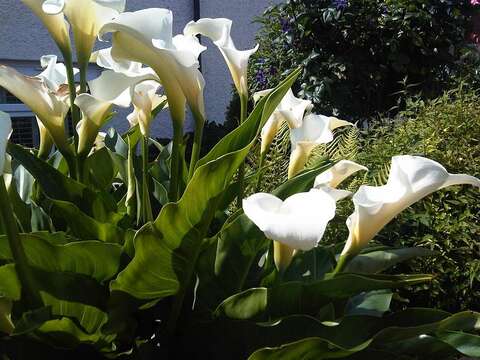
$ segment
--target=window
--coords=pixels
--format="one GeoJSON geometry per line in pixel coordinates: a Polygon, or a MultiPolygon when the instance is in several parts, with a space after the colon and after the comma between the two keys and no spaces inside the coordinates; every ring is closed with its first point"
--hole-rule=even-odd
{"type": "Polygon", "coordinates": [[[11,138],[13,142],[24,145],[24,146],[33,147],[37,145],[39,141],[38,138],[38,129],[35,117],[31,111],[13,95],[0,87],[0,110],[7,113],[11,116],[13,132],[11,138]]]}

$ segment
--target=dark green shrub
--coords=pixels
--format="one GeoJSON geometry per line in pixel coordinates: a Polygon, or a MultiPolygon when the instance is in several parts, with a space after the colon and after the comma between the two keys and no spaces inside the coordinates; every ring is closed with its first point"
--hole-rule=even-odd
{"type": "MultiPolygon", "coordinates": [[[[409,246],[421,246],[438,251],[438,256],[414,261],[397,268],[397,272],[407,272],[434,273],[436,277],[433,283],[426,287],[412,289],[405,297],[410,299],[412,306],[424,306],[441,308],[450,311],[456,311],[462,309],[480,310],[480,207],[478,189],[467,187],[455,187],[447,190],[435,193],[405,211],[376,237],[377,242],[388,245],[409,246]]],[[[416,154],[430,158],[441,163],[452,173],[467,173],[480,177],[480,97],[472,92],[460,89],[446,93],[437,99],[429,102],[414,100],[408,102],[406,110],[402,112],[393,120],[384,120],[382,124],[377,124],[365,131],[361,141],[361,149],[355,160],[371,169],[364,179],[357,177],[349,186],[354,190],[360,183],[381,184],[385,182],[388,175],[388,167],[391,157],[398,154],[416,154]]],[[[325,240],[334,242],[346,239],[348,232],[344,222],[352,210],[351,203],[347,201],[339,210],[341,214],[331,226],[325,240]]]]}
{"type": "MultiPolygon", "coordinates": [[[[290,0],[271,7],[258,19],[262,27],[257,37],[261,49],[251,61],[250,80],[253,91],[271,87],[278,82],[284,72],[301,64],[305,64],[305,70],[296,85],[301,96],[314,101],[317,111],[327,114],[335,114],[342,118],[360,120],[394,109],[403,108],[405,99],[414,94],[421,94],[424,99],[438,96],[460,77],[468,77],[473,82],[476,78],[475,68],[467,65],[478,60],[465,40],[470,29],[472,6],[469,1],[423,0],[374,0],[290,0]]],[[[236,106],[232,105],[231,117],[237,113],[236,106]]]]}

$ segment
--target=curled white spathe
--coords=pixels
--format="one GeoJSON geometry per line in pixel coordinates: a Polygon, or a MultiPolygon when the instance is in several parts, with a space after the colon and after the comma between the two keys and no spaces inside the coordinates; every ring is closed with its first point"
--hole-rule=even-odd
{"type": "Polygon", "coordinates": [[[291,145],[291,152],[288,173],[289,178],[293,177],[301,171],[302,171],[311,153],[316,146],[328,143],[332,141],[334,137],[333,132],[334,129],[344,126],[352,126],[352,124],[346,121],[338,119],[334,117],[329,117],[322,115],[310,113],[304,117],[301,126],[291,129],[290,133],[291,145]]]}
{"type": "Polygon", "coordinates": [[[243,209],[247,217],[259,227],[264,233],[267,238],[276,241],[293,249],[303,250],[307,251],[315,247],[319,243],[322,238],[328,223],[335,215],[336,205],[335,199],[331,197],[328,193],[323,190],[313,189],[310,191],[296,194],[283,201],[275,196],[267,193],[258,193],[250,196],[243,200],[243,209]]]}
{"type": "Polygon", "coordinates": [[[252,49],[242,51],[237,49],[231,36],[232,20],[224,18],[202,18],[195,22],[193,21],[187,24],[184,30],[184,35],[194,35],[201,34],[211,39],[223,55],[229,69],[233,80],[238,92],[242,96],[248,96],[248,85],[247,81],[248,75],[248,63],[250,56],[258,50],[258,44],[252,49]]]}
{"type": "Polygon", "coordinates": [[[125,10],[126,0],[45,0],[42,5],[43,12],[50,16],[56,16],[65,15],[72,28],[77,52],[77,59],[81,66],[86,66],[89,60],[98,35],[100,30],[103,25],[125,10]]]}
{"type": "Polygon", "coordinates": [[[377,187],[362,185],[353,197],[355,211],[347,220],[347,225],[349,229],[349,238],[341,254],[356,254],[387,224],[402,211],[424,197],[436,191],[452,185],[469,184],[480,188],[480,180],[472,176],[463,174],[449,174],[445,168],[437,162],[423,157],[405,155],[405,156],[393,156],[389,178],[386,185],[377,187]]]}
{"type": "Polygon", "coordinates": [[[366,167],[349,160],[341,160],[330,168],[316,177],[314,183],[314,188],[319,188],[325,186],[335,188],[350,176],[359,171],[369,171],[366,167]]]}
{"type": "Polygon", "coordinates": [[[107,33],[112,33],[113,43],[111,54],[115,60],[125,60],[143,63],[154,69],[161,81],[168,99],[170,109],[173,119],[183,122],[185,117],[185,101],[187,101],[195,116],[205,118],[205,110],[203,96],[205,81],[199,70],[198,56],[205,49],[195,36],[179,35],[173,37],[172,32],[173,15],[171,11],[166,9],[153,8],[132,12],[126,12],[106,23],[100,31],[100,35],[107,33]]]}
{"type": "MultiPolygon", "coordinates": [[[[292,90],[289,89],[275,110],[264,125],[261,131],[261,152],[265,154],[273,140],[280,129],[283,123],[287,123],[290,129],[297,128],[302,125],[305,113],[312,109],[312,105],[311,101],[302,99],[295,97],[292,90]]],[[[257,101],[261,97],[268,95],[272,91],[271,89],[255,93],[253,98],[257,101]]]]}
{"type": "Polygon", "coordinates": [[[157,75],[141,70],[138,75],[130,73],[127,75],[123,73],[110,70],[106,70],[97,78],[89,82],[90,94],[81,94],[76,98],[75,103],[80,109],[82,113],[82,119],[77,125],[77,132],[79,136],[78,153],[84,155],[88,153],[94,143],[99,131],[105,124],[109,118],[114,105],[122,107],[129,107],[135,94],[135,86],[140,83],[152,81],[157,84],[157,75]]]}

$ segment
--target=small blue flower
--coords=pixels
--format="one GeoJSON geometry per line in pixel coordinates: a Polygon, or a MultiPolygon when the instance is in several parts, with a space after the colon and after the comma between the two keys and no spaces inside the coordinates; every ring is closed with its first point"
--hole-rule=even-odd
{"type": "Polygon", "coordinates": [[[332,2],[332,6],[333,6],[338,10],[344,10],[348,5],[348,0],[333,0],[332,2]]]}

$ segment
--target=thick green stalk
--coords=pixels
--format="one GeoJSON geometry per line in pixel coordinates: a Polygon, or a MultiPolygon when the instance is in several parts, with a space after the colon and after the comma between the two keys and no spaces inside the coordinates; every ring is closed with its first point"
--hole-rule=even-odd
{"type": "Polygon", "coordinates": [[[171,174],[170,178],[169,199],[170,201],[175,202],[178,200],[179,176],[180,176],[180,153],[181,145],[183,141],[183,124],[179,122],[174,120],[173,123],[173,139],[171,159],[171,174]]]}
{"type": "Polygon", "coordinates": [[[87,79],[88,67],[88,63],[86,64],[80,64],[80,93],[86,93],[87,91],[87,79]]]}
{"type": "Polygon", "coordinates": [[[34,278],[33,271],[28,263],[27,257],[20,239],[16,222],[5,185],[3,176],[0,176],[0,201],[2,205],[0,207],[0,215],[4,225],[10,248],[18,277],[22,286],[23,294],[28,305],[32,309],[38,308],[42,306],[42,300],[34,278]]]}
{"type": "MultiPolygon", "coordinates": [[[[72,56],[71,52],[64,52],[63,55],[65,63],[67,74],[69,90],[69,95],[71,107],[71,116],[74,129],[77,125],[80,119],[79,109],[74,104],[76,97],[76,84],[74,78],[73,63],[72,56]]],[[[76,136],[76,131],[75,134],[76,136]]]]}
{"type": "MultiPolygon", "coordinates": [[[[245,179],[245,163],[242,163],[242,164],[239,169],[238,179],[239,185],[239,190],[237,198],[237,204],[238,208],[241,208],[244,195],[245,179]]],[[[247,114],[248,96],[240,94],[240,102],[241,106],[240,117],[240,124],[241,124],[245,121],[247,114]]]]}
{"type": "Polygon", "coordinates": [[[148,137],[143,135],[142,140],[142,193],[141,216],[141,220],[144,224],[153,220],[153,216],[151,207],[149,191],[148,186],[148,164],[149,160],[148,143],[148,137]]]}
{"type": "Polygon", "coordinates": [[[69,170],[70,177],[76,180],[78,180],[82,177],[81,174],[82,169],[77,156],[72,153],[70,153],[62,152],[62,154],[67,163],[69,170]]]}
{"type": "Polygon", "coordinates": [[[192,178],[195,171],[196,165],[199,159],[202,144],[204,124],[205,124],[205,120],[203,116],[199,114],[194,114],[195,118],[195,128],[194,139],[192,148],[192,152],[190,162],[188,179],[190,180],[192,178]]]}
{"type": "Polygon", "coordinates": [[[66,68],[68,81],[70,102],[71,106],[70,111],[72,122],[74,137],[74,144],[73,157],[69,158],[65,157],[66,160],[69,166],[70,174],[71,177],[77,179],[81,179],[82,177],[83,166],[76,157],[76,155],[78,144],[78,135],[76,129],[77,125],[80,120],[80,112],[79,108],[75,105],[76,93],[76,85],[74,77],[74,69],[73,64],[72,55],[71,51],[67,52],[63,52],[63,55],[66,68]]]}
{"type": "Polygon", "coordinates": [[[333,272],[334,276],[335,275],[344,271],[347,266],[354,256],[347,254],[345,255],[341,255],[333,272]]]}

